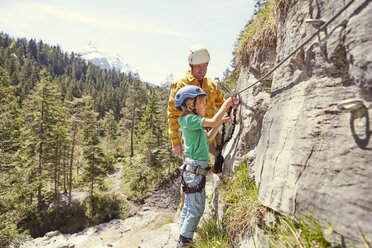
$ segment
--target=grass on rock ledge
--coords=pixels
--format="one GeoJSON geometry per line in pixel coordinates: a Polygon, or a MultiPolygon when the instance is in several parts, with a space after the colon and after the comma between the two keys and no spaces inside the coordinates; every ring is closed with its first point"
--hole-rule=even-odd
{"type": "Polygon", "coordinates": [[[220,195],[224,210],[223,223],[216,223],[215,217],[203,224],[201,229],[199,238],[196,239],[193,247],[201,248],[214,247],[233,247],[234,240],[240,237],[251,237],[254,233],[255,229],[260,228],[265,233],[265,237],[268,247],[273,248],[289,247],[308,248],[319,248],[340,247],[338,246],[333,246],[324,238],[333,232],[333,225],[329,223],[329,227],[323,230],[320,224],[320,221],[313,217],[314,214],[293,216],[290,217],[276,213],[261,204],[258,199],[258,191],[255,183],[249,176],[247,160],[236,168],[232,178],[224,178],[219,188],[220,195]],[[275,220],[270,224],[265,224],[265,218],[269,213],[273,214],[275,220]]]}

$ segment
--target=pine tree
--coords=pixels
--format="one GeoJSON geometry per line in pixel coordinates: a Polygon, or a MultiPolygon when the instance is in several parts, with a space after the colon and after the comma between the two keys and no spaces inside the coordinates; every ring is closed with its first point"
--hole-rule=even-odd
{"type": "Polygon", "coordinates": [[[55,96],[59,97],[55,101],[54,111],[53,116],[55,120],[52,136],[54,147],[54,158],[50,158],[54,161],[54,197],[57,203],[55,219],[57,220],[58,216],[58,211],[60,203],[60,192],[61,186],[65,182],[61,182],[61,178],[65,178],[65,165],[67,157],[66,150],[69,146],[70,142],[69,133],[69,120],[68,116],[69,112],[68,106],[61,101],[62,100],[60,89],[56,88],[55,96]]]}
{"type": "Polygon", "coordinates": [[[181,159],[173,155],[171,142],[169,138],[168,127],[168,118],[167,114],[168,100],[172,83],[174,79],[174,74],[169,74],[166,79],[165,83],[160,86],[159,91],[159,95],[161,96],[160,101],[160,113],[161,113],[159,117],[162,121],[161,122],[162,129],[161,142],[163,145],[163,147],[161,156],[163,165],[168,167],[168,174],[170,174],[172,165],[178,166],[181,162],[182,163],[181,159]]]}
{"type": "Polygon", "coordinates": [[[159,98],[157,94],[154,90],[150,97],[148,102],[142,115],[140,126],[138,133],[142,142],[143,147],[146,147],[147,163],[148,166],[161,166],[159,159],[159,155],[162,148],[162,128],[161,123],[162,119],[160,117],[161,115],[159,107],[159,98]]]}
{"type": "Polygon", "coordinates": [[[17,99],[14,94],[15,94],[15,87],[10,85],[10,80],[8,75],[4,69],[0,67],[0,163],[1,169],[11,167],[11,162],[14,158],[12,157],[18,148],[18,141],[20,124],[18,104],[17,103],[17,99]]]}
{"type": "Polygon", "coordinates": [[[56,167],[59,162],[57,158],[59,149],[57,142],[60,131],[58,128],[58,124],[61,118],[61,95],[56,85],[52,83],[51,78],[45,70],[42,70],[40,74],[41,81],[37,83],[34,91],[26,101],[25,107],[23,111],[24,117],[24,125],[21,132],[23,142],[21,151],[24,167],[28,172],[27,179],[30,186],[29,188],[30,200],[32,198],[34,191],[37,191],[38,211],[41,212],[42,204],[43,191],[48,181],[53,181],[56,167]]]}
{"type": "Polygon", "coordinates": [[[17,173],[16,164],[16,154],[19,144],[19,130],[20,124],[17,99],[14,95],[15,93],[15,88],[10,85],[10,81],[8,73],[0,66],[0,197],[0,246],[5,247],[14,237],[18,235],[17,226],[15,225],[19,208],[16,207],[19,196],[15,194],[15,188],[23,186],[17,183],[20,175],[17,173]]]}
{"type": "Polygon", "coordinates": [[[83,175],[83,180],[90,183],[90,196],[93,197],[94,191],[94,185],[102,183],[106,172],[104,154],[99,144],[99,134],[98,123],[97,119],[98,113],[94,112],[92,100],[88,99],[84,108],[81,115],[82,129],[84,141],[83,153],[86,164],[84,168],[83,175]]]}
{"type": "Polygon", "coordinates": [[[143,106],[144,105],[145,93],[144,89],[141,86],[140,81],[136,78],[134,78],[129,87],[126,100],[126,107],[122,109],[123,119],[122,121],[124,126],[128,128],[130,136],[130,157],[134,157],[134,142],[135,130],[139,122],[143,106]]]}
{"type": "Polygon", "coordinates": [[[104,117],[100,122],[101,131],[102,137],[101,142],[102,148],[105,152],[106,157],[111,161],[113,161],[118,152],[117,147],[119,145],[117,141],[119,126],[118,128],[118,123],[116,122],[114,113],[111,109],[107,112],[106,112],[104,117]]]}
{"type": "MultiPolygon", "coordinates": [[[[71,140],[71,148],[69,166],[68,177],[67,175],[69,187],[68,194],[68,205],[69,209],[71,207],[72,191],[72,178],[74,161],[75,157],[75,153],[77,141],[77,136],[78,132],[79,124],[81,124],[81,113],[88,100],[88,99],[84,97],[82,98],[74,99],[74,101],[70,103],[73,114],[72,118],[72,124],[73,128],[71,140]]],[[[65,173],[65,177],[66,179],[66,175],[65,173]]]]}

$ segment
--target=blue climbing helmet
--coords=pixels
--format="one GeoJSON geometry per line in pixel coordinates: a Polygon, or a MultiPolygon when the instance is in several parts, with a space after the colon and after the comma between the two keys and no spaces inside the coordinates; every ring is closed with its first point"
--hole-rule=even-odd
{"type": "Polygon", "coordinates": [[[187,98],[191,98],[196,99],[196,97],[200,95],[204,95],[207,96],[207,95],[201,88],[197,86],[196,86],[191,85],[180,88],[177,92],[175,98],[175,106],[177,110],[182,111],[181,105],[182,105],[187,98]]]}

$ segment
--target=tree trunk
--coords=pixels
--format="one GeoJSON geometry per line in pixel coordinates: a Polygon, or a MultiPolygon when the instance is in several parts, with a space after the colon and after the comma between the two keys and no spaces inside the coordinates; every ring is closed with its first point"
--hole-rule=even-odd
{"type": "Polygon", "coordinates": [[[70,209],[71,203],[72,179],[72,172],[73,160],[75,145],[75,141],[77,129],[77,122],[75,119],[74,123],[74,127],[72,143],[71,155],[69,169],[69,187],[68,202],[68,206],[70,209]]]}
{"type": "MultiPolygon", "coordinates": [[[[58,217],[58,211],[60,202],[59,199],[59,189],[58,191],[59,185],[59,174],[60,176],[59,169],[59,143],[57,140],[55,155],[56,159],[55,166],[55,199],[57,202],[55,212],[55,223],[57,223],[58,217]]],[[[58,141],[58,136],[57,139],[58,141]]]]}
{"type": "Polygon", "coordinates": [[[132,112],[132,116],[131,131],[131,152],[130,157],[133,157],[134,155],[134,143],[133,145],[134,139],[134,128],[135,112],[135,107],[133,107],[132,112]]]}
{"type": "MultiPolygon", "coordinates": [[[[93,164],[91,168],[91,191],[90,196],[92,200],[93,198],[94,182],[94,166],[95,166],[94,162],[93,163],[93,164]]],[[[94,154],[93,155],[93,161],[94,161],[94,154]]]]}
{"type": "MultiPolygon", "coordinates": [[[[42,185],[42,177],[41,179],[42,171],[42,165],[43,145],[43,141],[40,142],[39,151],[39,156],[38,175],[38,210],[39,214],[41,211],[41,207],[42,197],[41,193],[42,185]]],[[[41,110],[41,118],[40,131],[40,135],[42,141],[43,139],[43,124],[44,110],[44,106],[42,103],[41,110]]]]}
{"type": "Polygon", "coordinates": [[[66,175],[66,147],[64,144],[63,159],[63,184],[64,194],[68,193],[67,192],[66,185],[66,178],[67,180],[66,175]]]}
{"type": "Polygon", "coordinates": [[[42,163],[42,143],[40,143],[39,158],[38,175],[39,176],[38,179],[38,210],[39,214],[41,211],[41,200],[42,202],[41,190],[42,186],[41,181],[42,163]]]}

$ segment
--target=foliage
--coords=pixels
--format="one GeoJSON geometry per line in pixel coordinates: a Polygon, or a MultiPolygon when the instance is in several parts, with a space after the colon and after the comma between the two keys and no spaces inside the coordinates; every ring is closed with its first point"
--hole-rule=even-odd
{"type": "Polygon", "coordinates": [[[267,47],[276,47],[277,20],[274,12],[275,6],[274,4],[275,0],[269,0],[258,10],[250,21],[246,25],[238,38],[236,48],[234,54],[237,59],[238,65],[243,67],[248,65],[250,58],[251,54],[259,53],[263,49],[267,47]]]}
{"type": "Polygon", "coordinates": [[[142,155],[138,155],[133,157],[129,157],[125,159],[123,167],[123,172],[122,189],[129,199],[139,201],[143,199],[163,181],[164,177],[160,170],[156,169],[156,167],[149,167],[148,165],[146,156],[142,155]]]}
{"type": "Polygon", "coordinates": [[[141,142],[137,142],[146,150],[147,158],[147,165],[153,167],[162,167],[161,158],[161,149],[164,145],[164,139],[162,139],[164,127],[161,123],[164,123],[164,119],[162,119],[161,113],[159,107],[159,99],[158,94],[154,92],[149,96],[149,101],[144,110],[142,116],[141,121],[137,134],[140,138],[141,142]]]}
{"type": "Polygon", "coordinates": [[[25,231],[34,236],[40,236],[56,227],[63,231],[76,231],[91,223],[98,223],[114,216],[118,209],[124,210],[120,217],[125,218],[127,207],[122,208],[118,198],[112,199],[100,195],[99,190],[106,190],[103,182],[118,156],[123,157],[130,154],[140,161],[137,167],[133,166],[129,172],[137,181],[131,180],[129,185],[134,198],[140,198],[156,187],[164,177],[178,161],[172,154],[170,143],[167,133],[167,117],[164,108],[167,104],[167,87],[152,88],[142,82],[137,74],[103,70],[92,64],[86,62],[77,55],[64,53],[59,46],[50,46],[41,41],[27,40],[23,38],[14,39],[0,32],[0,207],[1,225],[0,235],[2,248],[25,231]],[[72,187],[78,188],[90,185],[90,202],[87,202],[88,209],[71,203],[71,195],[72,187]]]}
{"type": "Polygon", "coordinates": [[[258,200],[258,192],[254,181],[249,178],[248,167],[247,162],[245,161],[236,169],[233,177],[224,179],[221,186],[222,201],[225,207],[224,216],[226,223],[226,227],[229,232],[234,235],[238,235],[246,232],[251,233],[254,227],[260,224],[267,210],[258,200]]]}
{"type": "Polygon", "coordinates": [[[84,201],[83,205],[85,206],[85,215],[88,217],[90,225],[93,225],[110,221],[110,220],[119,218],[120,219],[124,219],[128,217],[130,213],[128,203],[124,200],[117,194],[106,194],[100,193],[102,194],[97,194],[93,197],[91,197],[84,201]]]}
{"type": "Polygon", "coordinates": [[[14,216],[10,216],[7,214],[1,214],[0,217],[0,247],[5,247],[15,239],[21,236],[19,232],[15,223],[14,216]]]}
{"type": "MultiPolygon", "coordinates": [[[[269,229],[268,230],[269,241],[270,247],[302,247],[311,248],[316,247],[320,248],[333,247],[325,238],[325,234],[321,227],[320,222],[311,214],[310,216],[306,215],[301,215],[297,216],[292,219],[288,217],[284,216],[278,216],[277,221],[274,227],[269,229]]],[[[329,232],[332,232],[334,226],[330,224],[329,232]]]]}
{"type": "Polygon", "coordinates": [[[224,225],[228,233],[235,237],[242,235],[253,234],[253,230],[258,227],[264,230],[268,238],[269,245],[273,248],[286,247],[332,247],[330,243],[325,239],[325,235],[332,233],[334,226],[328,222],[329,227],[323,231],[319,220],[315,218],[313,214],[309,215],[303,214],[290,217],[276,213],[274,225],[267,226],[264,221],[265,217],[269,210],[258,201],[258,192],[254,181],[249,177],[247,161],[244,161],[235,171],[233,177],[224,179],[220,188],[222,201],[224,205],[224,225]]]}
{"type": "Polygon", "coordinates": [[[218,85],[223,94],[225,98],[230,97],[230,92],[231,94],[233,90],[237,88],[237,83],[239,78],[240,72],[240,67],[238,67],[234,65],[234,66],[233,70],[228,69],[224,72],[224,76],[222,81],[218,81],[218,85]]]}
{"type": "Polygon", "coordinates": [[[129,152],[128,157],[124,159],[123,172],[123,182],[122,186],[123,192],[127,195],[129,199],[136,200],[141,200],[145,197],[161,183],[167,174],[169,175],[174,168],[180,164],[180,161],[172,155],[170,142],[167,131],[167,116],[164,110],[168,98],[161,98],[162,94],[160,94],[161,89],[152,89],[149,93],[148,101],[140,113],[140,115],[134,114],[139,117],[136,122],[122,120],[122,123],[128,123],[130,131],[134,127],[133,134],[127,133],[134,141],[134,145],[133,150],[142,151],[138,154],[132,153],[132,147],[129,152]]]}
{"type": "Polygon", "coordinates": [[[91,95],[94,102],[94,109],[99,112],[99,117],[103,117],[105,112],[111,109],[117,121],[121,116],[120,111],[125,105],[128,85],[138,76],[132,73],[125,74],[114,71],[101,70],[100,68],[90,63],[87,63],[75,53],[68,54],[63,52],[59,46],[49,46],[41,41],[37,42],[32,39],[28,41],[23,38],[13,39],[6,34],[0,32],[0,65],[8,72],[14,86],[18,86],[16,94],[20,97],[20,104],[26,97],[40,79],[39,76],[40,69],[45,69],[50,75],[60,85],[63,98],[70,101],[75,97],[82,97],[82,95],[91,95]]]}
{"type": "Polygon", "coordinates": [[[92,226],[103,222],[107,222],[113,219],[125,219],[130,215],[128,203],[117,194],[105,194],[101,192],[91,198],[87,198],[83,203],[74,203],[69,209],[66,204],[58,206],[48,203],[49,207],[44,209],[40,213],[36,212],[31,209],[25,213],[21,221],[18,223],[20,230],[29,230],[31,235],[34,237],[38,237],[43,235],[47,232],[55,230],[59,230],[63,233],[71,233],[80,231],[88,226],[92,226]],[[58,212],[59,216],[56,216],[56,212],[58,212]]]}
{"type": "Polygon", "coordinates": [[[231,244],[231,238],[229,234],[224,226],[219,226],[218,227],[215,216],[209,220],[209,221],[201,223],[201,227],[202,231],[201,230],[200,235],[197,239],[196,237],[195,243],[193,243],[192,247],[197,248],[221,248],[232,247],[231,244]]]}
{"type": "Polygon", "coordinates": [[[142,113],[143,107],[143,99],[145,98],[146,94],[144,90],[139,83],[139,80],[135,78],[129,88],[128,96],[126,100],[126,107],[121,110],[122,115],[123,113],[122,125],[127,129],[130,136],[130,156],[133,157],[134,155],[134,146],[135,132],[138,128],[138,125],[140,121],[140,117],[142,113]]]}
{"type": "Polygon", "coordinates": [[[105,163],[104,153],[102,149],[99,145],[100,142],[99,137],[98,122],[96,118],[98,114],[93,111],[91,99],[88,98],[85,106],[81,114],[81,119],[83,126],[84,124],[83,135],[84,143],[83,154],[86,165],[83,167],[82,176],[83,180],[90,183],[90,197],[93,197],[94,187],[96,184],[101,185],[104,178],[112,167],[112,163],[110,164],[105,163]]]}
{"type": "Polygon", "coordinates": [[[41,201],[46,184],[49,180],[53,181],[60,165],[58,160],[59,146],[58,142],[63,134],[59,131],[63,130],[58,126],[63,125],[62,118],[63,111],[62,110],[61,96],[59,91],[57,85],[52,82],[50,77],[46,71],[42,70],[40,74],[41,81],[36,84],[34,89],[25,101],[25,106],[22,111],[24,121],[21,130],[21,138],[22,140],[20,152],[21,168],[31,171],[28,175],[27,182],[29,185],[29,193],[26,195],[32,195],[32,191],[37,191],[38,209],[41,210],[41,201]]]}

